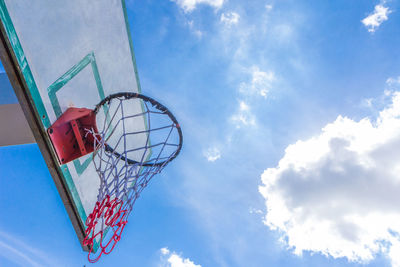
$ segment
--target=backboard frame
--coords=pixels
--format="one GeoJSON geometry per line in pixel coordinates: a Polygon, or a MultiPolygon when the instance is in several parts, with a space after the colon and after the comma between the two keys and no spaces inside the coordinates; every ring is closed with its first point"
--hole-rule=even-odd
{"type": "MultiPolygon", "coordinates": [[[[81,222],[78,211],[72,200],[72,196],[68,189],[66,184],[63,180],[60,167],[55,159],[56,156],[52,147],[48,139],[46,130],[42,128],[41,119],[33,104],[32,96],[28,95],[29,90],[24,77],[17,61],[16,56],[8,39],[5,28],[2,22],[0,20],[0,58],[19,102],[41,152],[49,170],[64,205],[66,209],[75,231],[81,244],[85,237],[85,227],[81,222]]],[[[84,251],[90,251],[90,247],[81,245],[84,251]]]]}
{"type": "MultiPolygon", "coordinates": [[[[4,0],[0,0],[0,15],[2,19],[0,21],[0,58],[26,118],[45,161],[71,221],[75,231],[84,251],[90,251],[91,247],[83,246],[83,241],[85,237],[85,226],[81,219],[79,207],[75,206],[73,192],[70,191],[61,166],[59,164],[53,147],[49,140],[43,121],[45,115],[39,114],[37,105],[34,100],[35,96],[30,92],[29,83],[26,78],[26,72],[30,70],[22,51],[22,55],[15,52],[15,46],[19,44],[18,36],[14,33],[7,32],[10,28],[10,24],[6,26],[9,15],[3,10],[6,10],[4,0]],[[14,38],[10,38],[10,34],[15,34],[14,38]]],[[[133,48],[131,35],[127,18],[125,0],[121,0],[123,11],[132,59],[134,65],[134,69],[139,92],[141,91],[133,48]]],[[[86,58],[90,60],[91,56],[89,53],[86,58]]]]}

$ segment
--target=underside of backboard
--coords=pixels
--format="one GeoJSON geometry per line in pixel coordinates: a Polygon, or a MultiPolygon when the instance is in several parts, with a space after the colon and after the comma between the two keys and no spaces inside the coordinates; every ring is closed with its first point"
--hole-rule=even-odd
{"type": "MultiPolygon", "coordinates": [[[[127,18],[124,0],[102,0],[86,2],[77,0],[57,1],[48,6],[48,1],[40,0],[36,1],[0,0],[0,57],[23,111],[68,213],[81,244],[85,236],[85,221],[96,201],[98,177],[92,164],[92,156],[90,155],[60,166],[46,131],[62,114],[70,106],[92,108],[107,95],[122,91],[140,92],[140,88],[127,18]],[[40,25],[39,30],[33,30],[32,25],[40,25]]],[[[91,249],[83,246],[84,250],[91,249]]]]}

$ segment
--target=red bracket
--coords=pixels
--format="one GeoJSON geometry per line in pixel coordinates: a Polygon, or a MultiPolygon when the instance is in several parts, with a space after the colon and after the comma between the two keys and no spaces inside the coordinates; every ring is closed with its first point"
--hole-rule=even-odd
{"type": "Polygon", "coordinates": [[[95,135],[98,133],[94,111],[86,108],[78,108],[70,107],[59,117],[47,131],[57,155],[60,164],[64,164],[90,153],[94,151],[94,138],[91,132],[87,130],[94,131],[95,135]]]}

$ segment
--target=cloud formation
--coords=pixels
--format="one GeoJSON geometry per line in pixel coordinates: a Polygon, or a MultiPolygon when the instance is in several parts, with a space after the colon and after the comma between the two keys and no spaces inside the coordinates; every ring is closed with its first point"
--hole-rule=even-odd
{"type": "Polygon", "coordinates": [[[373,13],[369,15],[361,21],[367,28],[369,32],[375,32],[378,27],[385,21],[388,20],[388,16],[391,12],[388,7],[384,7],[384,1],[379,4],[375,6],[374,11],[373,13]]]}
{"type": "Polygon", "coordinates": [[[257,126],[256,117],[251,110],[250,105],[253,101],[255,96],[261,96],[267,98],[269,92],[275,80],[276,80],[275,75],[272,71],[265,72],[260,70],[259,66],[254,66],[246,70],[246,72],[250,73],[250,80],[247,82],[243,82],[239,84],[238,92],[242,95],[241,100],[237,103],[239,104],[237,110],[230,118],[231,122],[233,122],[237,129],[243,126],[257,126]]]}
{"type": "Polygon", "coordinates": [[[189,13],[191,12],[195,9],[197,5],[202,4],[208,5],[216,9],[217,9],[221,8],[224,3],[224,0],[170,0],[176,3],[180,8],[184,10],[184,12],[189,13]]]}
{"type": "Polygon", "coordinates": [[[262,185],[258,189],[265,199],[267,211],[264,222],[270,229],[279,230],[282,234],[282,241],[299,256],[304,251],[318,252],[335,258],[344,257],[351,261],[367,262],[373,259],[377,253],[383,253],[389,256],[393,266],[400,266],[400,193],[400,91],[391,94],[392,103],[380,111],[376,119],[364,118],[359,121],[340,116],[333,122],[325,126],[319,135],[304,141],[299,141],[287,147],[285,154],[276,167],[266,169],[262,175],[262,185]]]}
{"type": "Polygon", "coordinates": [[[243,101],[239,101],[239,105],[238,109],[235,114],[232,115],[230,119],[235,124],[236,128],[240,128],[243,126],[254,126],[256,125],[256,121],[255,117],[252,113],[247,103],[243,101]]]}
{"type": "Polygon", "coordinates": [[[206,158],[208,161],[213,162],[220,158],[221,157],[221,153],[219,149],[216,147],[211,147],[207,149],[203,154],[206,158]]]}
{"type": "Polygon", "coordinates": [[[266,71],[261,71],[258,66],[253,66],[250,70],[251,76],[251,78],[250,82],[246,83],[241,83],[239,90],[242,94],[249,95],[257,94],[266,98],[271,87],[272,87],[272,83],[276,80],[275,75],[272,71],[264,72],[266,71]]]}
{"type": "Polygon", "coordinates": [[[18,265],[23,266],[60,266],[51,256],[36,248],[28,244],[14,236],[0,230],[0,260],[2,256],[11,262],[12,262],[18,265]]]}
{"type": "Polygon", "coordinates": [[[168,248],[165,247],[160,249],[160,251],[163,257],[162,258],[162,265],[160,266],[177,267],[201,267],[201,265],[194,264],[190,259],[186,258],[185,259],[180,256],[175,252],[171,252],[168,248]]]}
{"type": "Polygon", "coordinates": [[[398,86],[400,85],[400,76],[399,76],[395,78],[392,77],[387,79],[386,82],[386,83],[389,87],[398,86]]]}
{"type": "Polygon", "coordinates": [[[193,20],[189,20],[188,22],[187,20],[187,24],[192,33],[200,39],[202,38],[203,34],[203,32],[198,29],[194,26],[194,22],[193,20]]]}
{"type": "Polygon", "coordinates": [[[239,21],[240,15],[238,13],[234,12],[229,12],[227,13],[222,13],[220,19],[221,22],[228,26],[230,26],[238,23],[239,21]]]}

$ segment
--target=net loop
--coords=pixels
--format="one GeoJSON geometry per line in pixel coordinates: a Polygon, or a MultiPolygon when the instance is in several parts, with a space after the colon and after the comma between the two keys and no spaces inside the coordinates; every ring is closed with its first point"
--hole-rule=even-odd
{"type": "Polygon", "coordinates": [[[101,256],[103,254],[108,254],[112,251],[116,244],[120,239],[123,230],[127,222],[126,217],[126,210],[122,210],[123,202],[117,199],[110,200],[110,196],[106,196],[102,202],[96,202],[96,205],[92,213],[87,217],[86,224],[87,228],[85,232],[86,236],[83,243],[85,245],[91,245],[91,249],[89,255],[89,261],[93,263],[97,261],[101,256]],[[113,234],[109,240],[104,244],[103,240],[104,230],[96,231],[96,227],[98,224],[100,218],[103,218],[105,226],[110,227],[113,232],[113,234]],[[93,258],[93,243],[98,237],[101,242],[99,244],[101,250],[99,254],[93,258]],[[111,243],[114,244],[110,247],[109,247],[111,243]]]}

